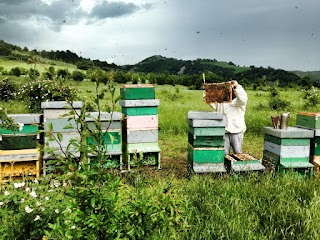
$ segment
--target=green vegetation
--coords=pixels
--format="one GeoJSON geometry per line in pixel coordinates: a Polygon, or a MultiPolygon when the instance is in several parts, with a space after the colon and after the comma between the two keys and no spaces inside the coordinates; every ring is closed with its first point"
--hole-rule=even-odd
{"type": "MultiPolygon", "coordinates": [[[[97,148],[98,158],[94,161],[89,161],[86,154],[89,150],[85,144],[73,145],[80,151],[81,168],[67,151],[65,158],[59,158],[59,169],[66,174],[48,175],[37,182],[25,175],[18,181],[0,184],[0,237],[4,239],[320,239],[319,223],[320,219],[320,180],[318,175],[307,178],[303,178],[293,173],[283,174],[214,175],[212,174],[188,176],[186,167],[187,157],[187,124],[186,119],[188,111],[195,110],[211,111],[210,107],[202,101],[203,90],[191,90],[190,85],[181,85],[177,83],[169,85],[165,83],[156,84],[156,98],[160,99],[159,114],[159,145],[161,149],[161,170],[157,171],[143,169],[138,167],[129,173],[120,173],[116,170],[103,167],[108,160],[103,149],[97,148]]],[[[40,112],[39,103],[46,100],[81,100],[86,103],[77,121],[83,125],[82,140],[90,134],[83,124],[84,111],[88,109],[96,111],[120,111],[119,104],[113,105],[118,100],[120,84],[129,81],[157,82],[159,75],[128,72],[86,70],[84,79],[77,82],[72,79],[69,69],[62,75],[57,74],[59,66],[55,69],[49,67],[41,75],[31,74],[27,76],[14,77],[10,75],[0,76],[1,106],[0,116],[10,125],[10,119],[5,118],[6,113],[15,113],[40,112]]],[[[244,140],[244,151],[261,159],[263,148],[263,127],[271,125],[271,115],[290,111],[289,125],[294,126],[297,111],[317,111],[320,102],[318,88],[303,89],[279,87],[275,84],[270,85],[265,81],[258,86],[249,83],[246,88],[249,98],[246,115],[247,130],[244,140]]],[[[170,79],[169,75],[164,74],[160,76],[170,79]]]]}

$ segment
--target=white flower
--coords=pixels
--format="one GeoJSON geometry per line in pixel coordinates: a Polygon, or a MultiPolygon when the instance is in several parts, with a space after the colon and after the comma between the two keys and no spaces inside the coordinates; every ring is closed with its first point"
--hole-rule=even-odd
{"type": "Polygon", "coordinates": [[[41,203],[40,202],[36,202],[37,207],[38,206],[41,206],[41,203]]]}
{"type": "Polygon", "coordinates": [[[17,188],[19,188],[25,186],[25,182],[20,182],[22,183],[14,183],[14,187],[17,188]]]}
{"type": "Polygon", "coordinates": [[[37,197],[37,195],[35,191],[33,189],[30,193],[30,197],[31,196],[35,198],[37,197]]]}
{"type": "Polygon", "coordinates": [[[25,207],[25,211],[28,213],[31,213],[33,211],[32,207],[31,209],[28,205],[25,207]]]}
{"type": "Polygon", "coordinates": [[[36,221],[40,220],[40,216],[38,215],[37,215],[34,220],[35,221],[36,221]]]}
{"type": "Polygon", "coordinates": [[[5,196],[9,196],[10,194],[10,192],[9,191],[5,191],[4,194],[5,196]]]}
{"type": "Polygon", "coordinates": [[[22,131],[24,124],[22,123],[18,123],[19,129],[19,131],[22,131]]]}
{"type": "Polygon", "coordinates": [[[41,209],[42,213],[45,209],[43,206],[41,209]]]}
{"type": "Polygon", "coordinates": [[[49,199],[49,197],[45,197],[45,200],[48,201],[49,199]]]}
{"type": "Polygon", "coordinates": [[[24,203],[25,199],[23,197],[21,200],[21,203],[24,203]]]}
{"type": "Polygon", "coordinates": [[[34,183],[38,184],[40,182],[36,179],[35,178],[34,183]]]}
{"type": "Polygon", "coordinates": [[[57,179],[55,182],[54,180],[54,185],[56,188],[60,186],[60,183],[57,179]]]}
{"type": "Polygon", "coordinates": [[[65,181],[63,184],[63,187],[66,187],[67,185],[67,183],[65,181]]]}
{"type": "Polygon", "coordinates": [[[30,188],[28,186],[25,190],[28,192],[29,190],[30,192],[30,188]]]}
{"type": "Polygon", "coordinates": [[[59,213],[59,210],[57,209],[55,209],[55,213],[59,213]]]}
{"type": "Polygon", "coordinates": [[[72,227],[71,225],[71,229],[76,229],[76,226],[74,224],[72,227]]]}
{"type": "Polygon", "coordinates": [[[0,206],[4,205],[4,202],[0,202],[0,206]]]}

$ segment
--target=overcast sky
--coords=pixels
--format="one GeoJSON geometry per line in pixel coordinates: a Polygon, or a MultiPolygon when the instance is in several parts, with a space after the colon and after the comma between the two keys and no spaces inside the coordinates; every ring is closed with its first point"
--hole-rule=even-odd
{"type": "Polygon", "coordinates": [[[137,63],[152,55],[160,55],[179,59],[190,60],[199,58],[216,59],[220,61],[230,61],[241,66],[247,66],[251,65],[278,68],[288,70],[320,70],[320,0],[142,0],[0,0],[0,39],[15,45],[31,49],[44,50],[69,50],[82,57],[101,60],[120,65],[137,63]]]}

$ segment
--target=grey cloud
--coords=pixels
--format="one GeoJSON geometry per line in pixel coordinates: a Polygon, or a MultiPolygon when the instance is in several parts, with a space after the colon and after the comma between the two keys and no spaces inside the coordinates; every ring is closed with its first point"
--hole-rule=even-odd
{"type": "Polygon", "coordinates": [[[116,17],[130,14],[135,12],[140,9],[139,8],[138,6],[132,3],[128,3],[116,2],[104,2],[100,5],[98,5],[93,8],[90,14],[91,17],[94,17],[99,20],[107,18],[112,18],[116,17]]]}

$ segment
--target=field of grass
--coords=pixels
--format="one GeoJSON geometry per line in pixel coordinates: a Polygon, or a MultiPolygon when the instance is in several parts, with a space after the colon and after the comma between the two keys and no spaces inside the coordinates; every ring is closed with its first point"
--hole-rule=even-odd
{"type": "MultiPolygon", "coordinates": [[[[202,90],[189,90],[183,86],[156,85],[156,98],[160,99],[159,114],[159,145],[161,149],[161,171],[143,171],[139,169],[120,176],[119,185],[115,184],[119,178],[113,178],[109,181],[90,181],[83,185],[88,173],[82,172],[79,182],[68,176],[58,176],[61,182],[60,187],[53,187],[57,180],[53,179],[53,183],[49,183],[44,180],[36,185],[30,181],[25,185],[35,190],[39,198],[34,198],[27,190],[15,189],[12,184],[0,186],[0,213],[2,217],[0,233],[8,238],[33,239],[62,239],[66,238],[80,239],[85,236],[91,239],[97,239],[95,234],[99,231],[103,239],[244,239],[320,239],[319,223],[320,219],[320,179],[318,175],[306,179],[291,173],[283,175],[270,173],[241,175],[200,175],[188,176],[186,171],[187,153],[187,115],[189,111],[211,111],[210,107],[202,101],[202,90]],[[32,213],[25,213],[30,208],[34,209],[32,213]],[[73,233],[69,228],[76,229],[73,233]],[[14,215],[14,220],[10,220],[14,215]]],[[[249,99],[246,114],[247,131],[245,134],[243,151],[261,158],[263,149],[263,127],[271,126],[271,115],[283,113],[269,109],[269,91],[247,89],[249,99]]],[[[284,110],[290,112],[289,126],[294,126],[297,111],[317,111],[318,106],[304,108],[303,91],[282,88],[279,92],[282,99],[290,100],[291,106],[284,110]]],[[[84,81],[79,83],[68,82],[81,91],[80,98],[92,100],[95,92],[94,83],[84,81]]],[[[11,113],[22,113],[28,111],[22,102],[15,101],[0,104],[11,113]]],[[[103,111],[110,96],[106,94],[101,104],[103,111]]],[[[120,93],[120,85],[116,85],[116,96],[120,93]]],[[[115,111],[121,111],[118,105],[115,111]]],[[[21,83],[26,80],[21,78],[21,83]]]]}
{"type": "MultiPolygon", "coordinates": [[[[45,60],[40,64],[38,64],[37,63],[36,68],[40,73],[48,70],[50,66],[54,66],[57,70],[59,68],[64,69],[66,68],[70,70],[70,71],[75,70],[76,70],[76,66],[74,65],[56,61],[49,60],[51,61],[45,60]]],[[[6,70],[8,71],[15,67],[18,67],[26,69],[34,68],[36,66],[33,64],[29,64],[25,61],[8,60],[2,60],[0,57],[0,66],[1,66],[6,70]]]]}

